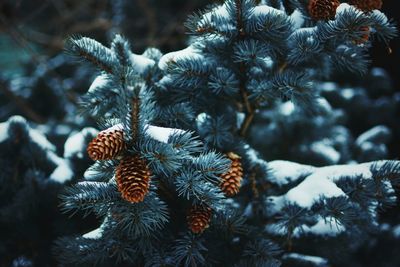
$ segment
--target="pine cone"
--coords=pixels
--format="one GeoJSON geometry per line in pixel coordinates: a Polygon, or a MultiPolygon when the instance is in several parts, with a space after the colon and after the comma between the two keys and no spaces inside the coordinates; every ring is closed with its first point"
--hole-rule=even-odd
{"type": "Polygon", "coordinates": [[[151,172],[147,165],[146,160],[137,155],[131,156],[125,156],[121,161],[116,170],[116,180],[118,187],[118,189],[121,193],[123,198],[128,201],[136,203],[143,201],[144,197],[148,193],[150,184],[151,172]]]}
{"type": "Polygon", "coordinates": [[[308,11],[311,17],[315,20],[323,20],[334,19],[336,14],[336,10],[340,3],[338,0],[310,0],[308,6],[308,11]]]}
{"type": "Polygon", "coordinates": [[[221,175],[221,182],[220,186],[223,193],[224,192],[226,196],[231,197],[232,197],[238,193],[241,185],[241,183],[243,176],[243,170],[242,165],[240,159],[242,158],[236,154],[230,151],[227,155],[228,157],[231,161],[231,165],[229,171],[221,175]]]}
{"type": "Polygon", "coordinates": [[[204,231],[205,229],[209,227],[209,224],[211,219],[212,211],[210,207],[198,206],[192,206],[189,211],[187,218],[188,225],[190,229],[193,233],[200,233],[204,231]]]}
{"type": "Polygon", "coordinates": [[[106,160],[115,158],[121,151],[125,149],[125,145],[123,137],[123,131],[119,129],[114,128],[110,128],[100,132],[88,145],[87,150],[89,157],[94,160],[106,160]]]}
{"type": "Polygon", "coordinates": [[[364,43],[368,41],[369,40],[370,28],[371,27],[366,26],[362,26],[361,28],[360,26],[360,31],[364,32],[360,38],[355,40],[353,40],[354,44],[355,44],[359,45],[364,43]]]}
{"type": "Polygon", "coordinates": [[[381,9],[383,3],[382,0],[350,0],[349,3],[349,4],[353,5],[359,9],[366,12],[369,12],[376,9],[381,9]]]}

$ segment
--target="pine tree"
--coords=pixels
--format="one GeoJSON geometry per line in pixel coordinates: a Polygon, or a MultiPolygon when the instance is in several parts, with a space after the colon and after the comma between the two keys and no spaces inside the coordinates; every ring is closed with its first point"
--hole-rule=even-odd
{"type": "Polygon", "coordinates": [[[323,121],[331,115],[317,87],[318,82],[331,76],[337,67],[360,75],[368,70],[367,52],[375,38],[388,42],[396,35],[396,28],[378,9],[367,13],[345,3],[329,10],[329,16],[312,16],[307,1],[263,1],[229,0],[190,17],[186,25],[192,37],[190,45],[185,49],[163,55],[156,48],[149,48],[141,55],[131,52],[129,41],[117,34],[109,48],[92,39],[81,37],[70,39],[69,48],[72,53],[95,65],[100,71],[82,102],[88,113],[98,119],[102,133],[118,128],[118,135],[95,139],[96,155],[91,142],[87,150],[96,161],[85,173],[86,180],[68,188],[62,196],[63,210],[93,213],[101,219],[100,227],[81,236],[58,239],[55,251],[64,266],[97,265],[106,266],[270,266],[310,264],[317,266],[341,264],[351,250],[336,252],[338,242],[357,240],[352,247],[358,247],[379,224],[378,211],[397,203],[394,189],[400,182],[400,162],[388,160],[351,164],[350,157],[344,163],[350,164],[318,167],[280,160],[267,161],[262,157],[270,152],[260,144],[265,140],[255,137],[257,124],[266,112],[291,102],[301,113],[301,118],[321,116],[323,121]],[[366,28],[370,29],[369,38],[360,43],[366,28]],[[302,245],[309,242],[321,242],[321,246],[302,245]],[[110,144],[119,139],[116,151],[110,144]]]}

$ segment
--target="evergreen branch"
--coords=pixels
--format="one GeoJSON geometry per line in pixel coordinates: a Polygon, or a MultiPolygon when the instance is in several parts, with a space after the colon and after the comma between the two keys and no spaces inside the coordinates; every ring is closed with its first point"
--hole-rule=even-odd
{"type": "Polygon", "coordinates": [[[368,70],[368,68],[370,61],[366,56],[365,52],[363,49],[356,47],[349,47],[344,45],[340,45],[334,52],[330,53],[331,61],[335,64],[338,69],[345,71],[350,71],[357,74],[361,75],[365,74],[368,70]]]}
{"type": "Polygon", "coordinates": [[[85,216],[93,211],[100,215],[104,215],[107,211],[110,205],[119,199],[120,195],[117,190],[116,186],[112,184],[101,182],[81,182],[71,187],[66,188],[65,193],[60,196],[62,203],[61,208],[63,212],[68,212],[72,210],[76,211],[81,210],[85,212],[85,216]]]}
{"type": "Polygon", "coordinates": [[[260,239],[248,243],[243,251],[243,256],[248,259],[248,264],[251,263],[253,264],[250,266],[280,266],[280,262],[274,258],[282,253],[282,251],[280,247],[269,239],[260,239]]]}
{"type": "Polygon", "coordinates": [[[80,37],[74,38],[74,37],[69,39],[69,42],[67,43],[67,47],[71,53],[80,57],[90,62],[104,71],[110,74],[114,74],[115,59],[115,55],[110,49],[105,47],[100,43],[92,39],[85,37],[80,37]]]}
{"type": "Polygon", "coordinates": [[[199,237],[191,233],[187,233],[180,238],[175,241],[175,245],[173,247],[172,253],[174,260],[175,264],[184,266],[185,267],[191,267],[200,265],[204,265],[206,262],[205,256],[203,254],[207,252],[207,248],[203,244],[203,240],[199,237]]]}
{"type": "Polygon", "coordinates": [[[140,99],[138,95],[137,95],[133,97],[131,104],[131,121],[130,125],[131,131],[131,137],[133,141],[139,140],[138,139],[139,132],[140,112],[140,99]]]}
{"type": "Polygon", "coordinates": [[[121,35],[117,34],[114,38],[111,45],[111,49],[114,53],[121,67],[126,68],[132,65],[130,58],[131,51],[129,42],[124,38],[121,35]]]}
{"type": "MultiPolygon", "coordinates": [[[[246,133],[252,122],[255,114],[255,111],[249,100],[247,90],[246,92],[245,86],[245,82],[243,78],[241,78],[239,83],[239,87],[242,99],[242,104],[243,102],[246,111],[245,113],[245,117],[244,122],[243,122],[239,131],[240,136],[245,137],[246,133]]],[[[245,70],[245,66],[241,62],[240,67],[240,68],[243,72],[245,70]]]]}
{"type": "Polygon", "coordinates": [[[392,184],[397,185],[400,183],[400,163],[399,161],[389,160],[390,161],[385,161],[381,166],[379,162],[377,162],[372,165],[371,166],[370,170],[372,174],[373,179],[378,182],[382,181],[385,179],[389,180],[392,184]]]}
{"type": "Polygon", "coordinates": [[[219,184],[220,180],[220,175],[228,171],[230,166],[230,161],[225,157],[218,153],[212,152],[204,153],[192,159],[193,163],[192,168],[202,175],[202,176],[207,182],[219,184]]]}
{"type": "Polygon", "coordinates": [[[145,198],[143,202],[133,204],[125,201],[117,203],[110,208],[110,213],[117,215],[119,219],[116,222],[114,231],[118,232],[125,233],[132,238],[136,238],[146,236],[151,236],[156,231],[162,229],[169,220],[168,208],[167,208],[166,204],[157,197],[154,192],[150,192],[145,198]]]}
{"type": "Polygon", "coordinates": [[[108,257],[107,248],[106,244],[102,240],[92,239],[88,239],[81,237],[72,238],[70,237],[63,237],[65,238],[60,238],[55,241],[55,246],[53,250],[58,259],[61,263],[74,266],[88,264],[100,264],[105,261],[108,257]]]}

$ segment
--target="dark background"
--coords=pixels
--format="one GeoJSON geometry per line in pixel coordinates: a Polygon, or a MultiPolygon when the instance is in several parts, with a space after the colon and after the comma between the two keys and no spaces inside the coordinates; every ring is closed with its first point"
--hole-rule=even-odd
{"type": "MultiPolygon", "coordinates": [[[[400,38],[398,37],[389,43],[392,53],[388,53],[388,48],[383,43],[375,42],[371,52],[372,65],[375,66],[382,67],[388,71],[394,82],[394,85],[397,91],[400,91],[400,71],[399,67],[400,57],[400,38]]],[[[398,6],[399,2],[392,0],[388,0],[383,2],[382,12],[386,14],[388,18],[392,18],[396,23],[397,26],[399,26],[400,18],[400,14],[398,6]]]]}

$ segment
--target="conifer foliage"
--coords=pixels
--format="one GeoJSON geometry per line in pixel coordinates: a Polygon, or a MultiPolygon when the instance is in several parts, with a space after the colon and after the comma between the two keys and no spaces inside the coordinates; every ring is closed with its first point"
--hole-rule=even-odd
{"type": "Polygon", "coordinates": [[[336,68],[363,74],[368,68],[367,52],[373,40],[377,39],[387,42],[397,34],[394,25],[378,10],[366,13],[351,5],[334,1],[268,1],[228,0],[221,5],[211,7],[189,18],[186,25],[192,38],[188,48],[163,55],[156,48],[149,48],[141,56],[132,52],[128,41],[117,34],[109,48],[89,38],[73,38],[68,45],[72,53],[96,66],[100,72],[82,102],[88,113],[97,118],[103,131],[89,144],[88,153],[95,162],[85,173],[86,180],[68,188],[61,198],[65,212],[80,210],[97,215],[101,220],[100,227],[82,236],[59,238],[55,251],[64,266],[97,265],[105,266],[278,266],[287,262],[303,263],[311,258],[307,254],[321,256],[320,262],[338,264],[338,259],[329,254],[299,245],[307,238],[329,237],[333,249],[335,240],[365,236],[378,225],[378,210],[395,204],[394,186],[400,183],[400,163],[396,161],[380,161],[348,165],[337,165],[318,168],[286,161],[266,162],[260,155],[269,153],[259,150],[251,130],[262,112],[290,100],[307,116],[322,114],[324,100],[318,93],[315,82],[329,77],[336,68]],[[367,26],[370,38],[364,38],[367,26]]]}

